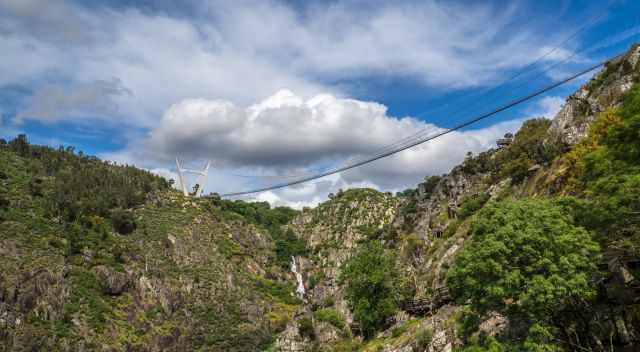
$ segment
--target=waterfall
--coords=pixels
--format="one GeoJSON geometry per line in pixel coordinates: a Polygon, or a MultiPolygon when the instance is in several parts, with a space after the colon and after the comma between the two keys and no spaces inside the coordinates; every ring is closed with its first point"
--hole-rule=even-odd
{"type": "Polygon", "coordinates": [[[296,260],[294,256],[292,256],[291,271],[295,275],[297,283],[296,293],[297,295],[300,299],[304,299],[305,291],[302,275],[298,270],[296,260]]]}

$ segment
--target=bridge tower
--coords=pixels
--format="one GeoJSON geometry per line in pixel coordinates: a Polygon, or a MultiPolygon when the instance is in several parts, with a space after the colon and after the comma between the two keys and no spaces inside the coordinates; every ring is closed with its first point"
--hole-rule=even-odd
{"type": "Polygon", "coordinates": [[[179,179],[182,191],[185,196],[190,196],[189,187],[188,181],[185,174],[194,174],[199,175],[196,180],[196,188],[193,197],[200,197],[203,191],[204,185],[207,181],[208,172],[210,165],[210,161],[207,162],[203,170],[196,170],[183,168],[178,158],[176,158],[176,163],[178,174],[179,179]]]}

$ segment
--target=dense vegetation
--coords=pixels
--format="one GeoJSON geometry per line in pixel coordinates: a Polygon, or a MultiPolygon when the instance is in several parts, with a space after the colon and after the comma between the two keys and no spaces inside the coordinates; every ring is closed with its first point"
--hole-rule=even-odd
{"type": "MultiPolygon", "coordinates": [[[[599,272],[595,265],[601,262],[599,253],[605,254],[607,263],[622,263],[640,257],[640,86],[636,85],[625,96],[622,106],[601,113],[590,127],[588,136],[565,154],[560,154],[556,163],[565,174],[565,183],[556,189],[561,195],[552,199],[491,202],[479,212],[472,225],[470,242],[458,256],[448,275],[448,285],[460,302],[471,302],[462,320],[463,332],[470,346],[464,351],[484,351],[529,350],[560,351],[567,345],[586,350],[593,350],[593,324],[598,323],[599,306],[614,299],[630,305],[629,295],[634,295],[621,282],[612,281],[609,289],[595,286],[611,279],[611,274],[599,272]],[[491,311],[500,313],[519,323],[505,336],[496,338],[472,334],[481,320],[491,311]],[[602,293],[611,288],[613,293],[602,293]],[[579,336],[589,337],[581,341],[579,336]]],[[[511,177],[516,183],[524,179],[527,167],[535,163],[548,163],[558,150],[539,143],[544,139],[544,122],[536,121],[531,124],[525,124],[512,145],[495,155],[504,165],[498,172],[499,177],[511,177]],[[534,148],[519,146],[519,138],[533,144],[534,148]]],[[[629,271],[637,280],[640,276],[637,269],[629,271]]],[[[629,319],[638,319],[634,312],[629,319]]],[[[600,342],[607,346],[610,342],[600,342]]]]}
{"type": "Polygon", "coordinates": [[[625,97],[623,107],[602,113],[591,128],[588,137],[573,149],[566,158],[572,163],[573,169],[569,183],[572,191],[582,199],[577,202],[577,218],[586,226],[596,231],[601,242],[609,247],[624,251],[633,256],[640,256],[640,86],[636,85],[625,97]]]}
{"type": "Polygon", "coordinates": [[[283,226],[291,221],[299,212],[295,210],[287,207],[279,207],[271,208],[270,204],[266,202],[255,202],[233,201],[214,198],[213,202],[214,206],[218,208],[225,214],[233,216],[238,216],[266,229],[269,233],[275,244],[275,262],[284,269],[290,265],[292,256],[304,255],[308,253],[308,249],[305,241],[296,235],[290,228],[284,229],[283,226]]]}
{"type": "MultiPolygon", "coordinates": [[[[273,247],[294,247],[299,240],[289,232],[280,230],[285,243],[278,246],[268,237],[297,212],[287,208],[265,209],[259,204],[249,207],[229,205],[224,211],[214,205],[214,199],[186,199],[169,188],[168,182],[148,172],[131,167],[110,164],[67,148],[54,149],[29,144],[24,135],[11,141],[0,143],[0,290],[0,313],[3,317],[0,333],[0,350],[62,350],[66,348],[98,350],[106,346],[114,350],[148,350],[253,351],[264,350],[287,321],[300,301],[293,294],[295,286],[283,278],[285,272],[272,264],[277,256],[273,247]],[[258,272],[248,271],[246,267],[261,268],[258,272]]],[[[299,253],[301,249],[293,248],[284,256],[289,261],[288,253],[299,253]]]]}
{"type": "Polygon", "coordinates": [[[341,279],[346,288],[346,296],[354,315],[355,320],[360,324],[360,328],[365,336],[369,337],[377,330],[386,325],[386,319],[395,312],[402,295],[398,272],[396,271],[394,258],[379,241],[371,241],[363,245],[357,254],[345,264],[342,272],[341,279]]]}
{"type": "Polygon", "coordinates": [[[488,174],[495,181],[509,178],[516,184],[520,183],[531,173],[530,169],[536,165],[544,166],[549,164],[559,153],[561,148],[557,145],[547,141],[547,134],[551,121],[544,118],[537,118],[526,121],[515,135],[511,144],[500,150],[483,152],[474,157],[470,152],[462,165],[462,169],[468,174],[488,174]]]}
{"type": "MultiPolygon", "coordinates": [[[[91,216],[98,216],[109,219],[117,218],[118,225],[131,220],[120,210],[142,205],[151,192],[168,189],[169,185],[165,179],[146,171],[130,166],[122,166],[103,162],[94,157],[87,156],[71,147],[55,149],[48,147],[29,144],[26,135],[20,135],[2,146],[28,161],[27,167],[32,178],[29,184],[31,196],[42,197],[46,200],[46,207],[51,217],[58,217],[67,222],[72,223],[91,216]]],[[[133,225],[126,225],[126,231],[133,225]]]]}
{"type": "Polygon", "coordinates": [[[461,303],[470,300],[472,313],[483,316],[492,311],[499,312],[537,331],[541,329],[547,331],[557,328],[554,324],[567,324],[565,311],[582,308],[575,306],[595,298],[596,290],[593,281],[598,260],[599,248],[586,230],[575,225],[571,217],[564,213],[562,207],[555,205],[550,201],[538,200],[523,200],[519,201],[506,201],[489,205],[479,213],[471,231],[472,240],[457,257],[456,265],[449,271],[448,282],[451,290],[461,303]]]}
{"type": "Polygon", "coordinates": [[[528,176],[530,168],[535,165],[544,165],[549,163],[558,153],[558,147],[545,141],[551,121],[543,118],[527,120],[516,134],[514,138],[513,143],[496,154],[495,161],[497,171],[497,175],[500,180],[509,177],[516,183],[519,183],[528,176]]]}

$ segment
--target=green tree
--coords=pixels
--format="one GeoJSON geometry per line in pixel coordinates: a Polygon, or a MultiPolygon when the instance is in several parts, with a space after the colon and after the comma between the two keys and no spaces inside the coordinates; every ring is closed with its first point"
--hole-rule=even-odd
{"type": "Polygon", "coordinates": [[[596,232],[601,243],[605,246],[623,250],[627,255],[640,256],[640,85],[636,84],[626,95],[620,108],[611,109],[600,114],[589,130],[589,135],[567,154],[567,158],[571,163],[569,182],[571,190],[582,199],[576,200],[565,200],[565,203],[574,203],[568,208],[573,211],[580,223],[596,232]]]}
{"type": "Polygon", "coordinates": [[[355,256],[344,264],[340,280],[345,286],[347,300],[353,312],[355,320],[359,323],[365,337],[370,337],[378,329],[385,326],[386,319],[394,313],[402,296],[401,285],[398,279],[399,275],[396,270],[393,255],[387,251],[379,241],[373,241],[364,244],[355,256]]]}
{"type": "MultiPolygon", "coordinates": [[[[481,315],[494,310],[530,324],[550,325],[560,313],[578,302],[588,301],[595,297],[596,290],[591,277],[595,273],[599,247],[586,230],[573,224],[573,220],[559,206],[548,200],[526,200],[491,203],[481,210],[471,230],[473,236],[457,257],[454,265],[448,272],[447,282],[450,289],[459,302],[470,300],[472,312],[481,315]]],[[[538,337],[543,329],[538,328],[538,337]]]]}
{"type": "Polygon", "coordinates": [[[496,154],[495,163],[499,170],[497,175],[500,179],[511,177],[514,182],[518,183],[524,180],[528,173],[528,169],[536,164],[547,164],[557,155],[558,149],[555,145],[546,143],[547,134],[551,121],[543,118],[527,120],[516,134],[512,144],[507,147],[496,154]]]}
{"type": "Polygon", "coordinates": [[[464,219],[472,215],[477,211],[483,207],[486,202],[490,199],[490,194],[486,193],[477,194],[465,197],[462,201],[462,204],[458,212],[458,216],[460,219],[464,219]]]}
{"type": "Polygon", "coordinates": [[[301,239],[289,228],[285,231],[278,227],[271,229],[271,235],[275,242],[276,262],[283,268],[287,268],[291,263],[291,257],[305,255],[309,252],[305,241],[301,239]]]}
{"type": "Polygon", "coordinates": [[[133,232],[137,227],[133,213],[129,211],[121,209],[116,209],[111,212],[111,217],[114,229],[121,234],[129,234],[133,232]]]}

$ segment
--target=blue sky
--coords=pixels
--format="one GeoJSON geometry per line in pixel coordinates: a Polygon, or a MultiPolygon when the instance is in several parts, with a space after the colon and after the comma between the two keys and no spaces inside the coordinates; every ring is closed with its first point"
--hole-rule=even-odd
{"type": "MultiPolygon", "coordinates": [[[[206,189],[221,192],[240,190],[276,182],[275,178],[237,178],[235,174],[293,174],[341,164],[423,129],[435,133],[622,51],[640,39],[640,4],[636,1],[521,1],[517,2],[439,1],[135,1],[7,0],[0,2],[0,50],[5,54],[0,61],[0,134],[6,138],[27,132],[32,142],[51,145],[70,144],[90,154],[151,169],[168,177],[175,177],[172,161],[176,154],[195,166],[212,159],[214,167],[206,189]],[[517,80],[507,80],[526,69],[517,80]]],[[[369,186],[384,190],[397,190],[412,186],[426,175],[443,173],[462,159],[467,151],[484,151],[504,132],[516,130],[524,119],[542,115],[552,118],[564,99],[586,80],[587,76],[445,139],[419,147],[361,169],[288,190],[256,195],[256,199],[298,206],[316,204],[338,188],[369,186]]]]}

